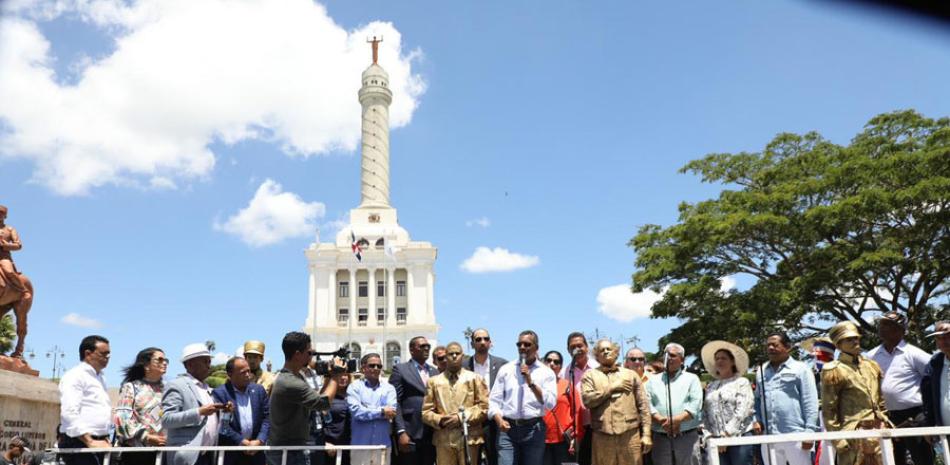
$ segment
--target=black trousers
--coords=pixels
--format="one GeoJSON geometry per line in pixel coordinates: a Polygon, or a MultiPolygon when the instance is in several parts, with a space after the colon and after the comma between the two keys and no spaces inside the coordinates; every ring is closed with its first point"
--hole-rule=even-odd
{"type": "MultiPolygon", "coordinates": [[[[103,454],[97,454],[79,453],[77,454],[64,454],[60,455],[66,465],[98,465],[102,463],[103,458],[103,454]]],[[[66,436],[63,436],[63,439],[59,441],[59,448],[63,449],[68,448],[83,449],[87,447],[80,439],[66,436]]]]}
{"type": "Polygon", "coordinates": [[[577,450],[577,461],[579,465],[592,465],[592,432],[589,424],[581,427],[584,428],[584,434],[580,444],[577,450]]]}
{"type": "MultiPolygon", "coordinates": [[[[914,465],[929,465],[935,462],[933,447],[929,444],[921,437],[905,437],[893,440],[895,463],[898,465],[908,465],[912,462],[907,462],[907,454],[909,451],[914,465]]],[[[913,418],[922,413],[922,407],[914,407],[909,409],[901,410],[889,411],[888,416],[892,423],[897,427],[911,427],[912,425],[906,424],[901,426],[901,423],[913,418]]]]}
{"type": "Polygon", "coordinates": [[[432,442],[432,432],[427,430],[420,439],[413,439],[415,446],[411,452],[403,453],[398,451],[398,435],[395,437],[393,447],[393,454],[397,454],[393,459],[393,463],[400,465],[434,465],[436,457],[436,453],[435,448],[432,442]]]}

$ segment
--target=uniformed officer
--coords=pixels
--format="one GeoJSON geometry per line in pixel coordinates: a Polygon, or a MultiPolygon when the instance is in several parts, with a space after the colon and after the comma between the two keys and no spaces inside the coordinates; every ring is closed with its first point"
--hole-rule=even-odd
{"type": "Polygon", "coordinates": [[[261,362],[263,361],[265,349],[265,344],[260,341],[252,340],[245,342],[243,350],[244,352],[244,357],[247,361],[252,373],[252,382],[263,386],[269,395],[275,378],[274,374],[261,368],[261,362]]]}
{"type": "MultiPolygon", "coordinates": [[[[827,431],[890,428],[880,387],[883,375],[878,363],[861,356],[860,334],[854,322],[846,321],[837,324],[830,330],[829,336],[840,352],[838,360],[824,364],[821,377],[821,392],[822,414],[827,431]]],[[[838,465],[880,465],[882,461],[880,445],[877,439],[864,440],[857,439],[834,441],[838,465]]]]}
{"type": "Polygon", "coordinates": [[[483,379],[473,372],[462,368],[463,354],[461,343],[453,342],[446,346],[446,371],[429,379],[422,407],[422,420],[434,429],[433,440],[436,450],[436,465],[464,465],[466,461],[464,454],[468,451],[470,464],[478,464],[479,450],[484,441],[482,424],[487,419],[488,399],[488,388],[483,379]],[[468,442],[464,442],[462,421],[468,424],[468,442]],[[465,411],[463,416],[459,411],[465,411]]]}

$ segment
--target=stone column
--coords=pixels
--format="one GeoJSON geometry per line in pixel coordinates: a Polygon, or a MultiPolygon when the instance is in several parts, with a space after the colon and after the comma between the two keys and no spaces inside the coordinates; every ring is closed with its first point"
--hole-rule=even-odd
{"type": "Polygon", "coordinates": [[[391,267],[387,269],[387,308],[386,321],[385,323],[387,327],[396,327],[395,314],[395,298],[396,294],[395,277],[396,268],[391,267]]]}
{"type": "Polygon", "coordinates": [[[426,323],[434,323],[434,274],[431,268],[427,272],[426,280],[427,294],[426,323]]]}
{"type": "Polygon", "coordinates": [[[368,270],[368,297],[367,320],[367,327],[371,318],[375,318],[376,296],[375,268],[370,267],[368,270]]]}
{"type": "MultiPolygon", "coordinates": [[[[337,307],[336,303],[337,293],[339,292],[339,288],[337,280],[337,271],[335,268],[328,271],[328,286],[330,291],[328,297],[328,308],[327,312],[329,313],[327,320],[328,323],[336,321],[336,311],[337,307]]],[[[331,324],[335,326],[335,323],[331,324]]]]}
{"type": "MultiPolygon", "coordinates": [[[[357,269],[351,267],[349,270],[350,277],[349,292],[350,301],[349,306],[349,318],[347,324],[348,328],[352,328],[355,315],[357,311],[356,306],[356,297],[358,292],[357,273],[357,269]]],[[[347,345],[352,341],[347,340],[347,345]]],[[[347,335],[348,339],[351,335],[347,335]]]]}
{"type": "Polygon", "coordinates": [[[415,310],[419,310],[413,305],[413,301],[415,290],[414,268],[411,264],[406,270],[407,275],[406,286],[406,318],[405,323],[406,325],[410,324],[410,320],[413,315],[415,310]]]}

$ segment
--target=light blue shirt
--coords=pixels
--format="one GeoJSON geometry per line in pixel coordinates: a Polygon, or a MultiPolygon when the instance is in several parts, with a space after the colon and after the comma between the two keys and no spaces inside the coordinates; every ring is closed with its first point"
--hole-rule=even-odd
{"type": "MultiPolygon", "coordinates": [[[[680,368],[678,373],[673,377],[669,387],[669,396],[667,391],[668,375],[665,371],[661,376],[653,376],[646,383],[647,392],[650,398],[651,414],[656,414],[666,417],[670,416],[670,411],[675,416],[685,411],[690,413],[691,418],[680,423],[680,433],[698,428],[702,420],[703,391],[699,377],[680,368]],[[669,397],[673,406],[671,410],[667,401],[669,397]]],[[[654,432],[664,433],[662,426],[659,422],[652,422],[651,428],[654,432]]]]}
{"type": "Polygon", "coordinates": [[[347,389],[347,402],[351,417],[351,445],[384,445],[391,448],[390,431],[391,433],[390,420],[386,419],[382,412],[384,407],[397,408],[397,395],[393,386],[387,382],[381,380],[374,387],[365,379],[354,381],[347,389]]]}
{"type": "Polygon", "coordinates": [[[235,399],[241,430],[240,432],[243,439],[251,439],[253,430],[253,414],[250,402],[250,398],[247,393],[235,388],[235,399]]]}
{"type": "Polygon", "coordinates": [[[807,365],[789,357],[777,369],[773,369],[770,363],[765,363],[762,368],[765,379],[764,384],[757,370],[756,375],[755,411],[756,421],[767,426],[767,434],[781,434],[799,432],[819,432],[818,394],[815,381],[815,375],[807,365]],[[762,411],[762,386],[764,389],[767,411],[762,411]],[[764,420],[767,412],[768,422],[764,420]]]}

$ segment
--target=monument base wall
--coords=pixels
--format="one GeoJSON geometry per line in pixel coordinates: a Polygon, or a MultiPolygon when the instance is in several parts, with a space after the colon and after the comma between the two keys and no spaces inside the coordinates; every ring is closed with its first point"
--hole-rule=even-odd
{"type": "Polygon", "coordinates": [[[56,431],[60,418],[58,384],[54,381],[18,373],[0,370],[0,450],[5,450],[10,439],[16,436],[24,437],[30,441],[34,450],[42,450],[53,446],[56,441],[56,431]]]}

